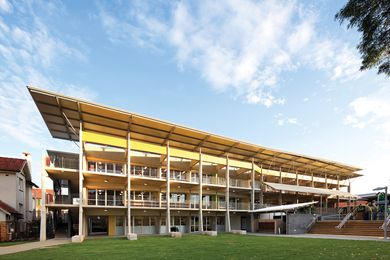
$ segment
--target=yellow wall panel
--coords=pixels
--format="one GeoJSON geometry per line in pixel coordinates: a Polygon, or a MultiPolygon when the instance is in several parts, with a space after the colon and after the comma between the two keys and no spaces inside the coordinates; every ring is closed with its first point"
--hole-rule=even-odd
{"type": "Polygon", "coordinates": [[[117,147],[126,148],[127,146],[127,140],[126,138],[122,138],[115,136],[104,134],[93,132],[87,131],[83,131],[83,141],[88,142],[113,146],[117,147]]]}
{"type": "Polygon", "coordinates": [[[108,225],[108,235],[111,236],[115,236],[116,234],[116,216],[114,216],[110,215],[108,221],[109,222],[108,225]]]}

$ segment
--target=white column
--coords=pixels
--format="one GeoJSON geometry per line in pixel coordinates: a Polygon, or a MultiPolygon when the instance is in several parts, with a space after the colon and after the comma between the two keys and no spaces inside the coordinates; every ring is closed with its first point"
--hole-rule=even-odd
{"type": "MultiPolygon", "coordinates": [[[[296,175],[296,186],[299,186],[298,172],[297,169],[295,173],[296,175]]],[[[299,203],[298,191],[297,193],[296,191],[296,203],[299,203]]]]}
{"type": "Polygon", "coordinates": [[[170,231],[171,226],[170,211],[170,154],[169,141],[167,141],[166,147],[167,163],[166,186],[167,184],[166,193],[167,210],[166,213],[166,232],[169,233],[170,231]]]}
{"type": "Polygon", "coordinates": [[[79,237],[82,241],[84,236],[83,227],[83,202],[84,204],[83,195],[83,134],[82,121],[80,121],[79,136],[79,202],[79,237]]]}
{"type": "Polygon", "coordinates": [[[225,226],[225,230],[226,232],[230,232],[231,231],[230,220],[230,211],[229,207],[230,193],[230,185],[229,166],[229,159],[227,155],[226,157],[226,171],[225,175],[226,183],[226,191],[225,195],[226,207],[225,226]]]}
{"type": "Polygon", "coordinates": [[[203,183],[202,185],[203,179],[203,168],[202,155],[201,148],[199,148],[199,202],[200,200],[199,207],[199,231],[202,232],[203,230],[203,209],[203,202],[202,198],[203,194],[203,183]]]}
{"type": "MultiPolygon", "coordinates": [[[[325,176],[325,189],[328,189],[328,178],[326,173],[325,176]]],[[[328,206],[328,195],[325,200],[325,209],[327,212],[328,206]]]]}
{"type": "MultiPolygon", "coordinates": [[[[279,205],[282,205],[282,191],[279,191],[279,200],[278,198],[279,205]]],[[[279,174],[279,183],[280,183],[284,182],[282,180],[282,172],[280,167],[279,174]]]]}
{"type": "MultiPolygon", "coordinates": [[[[337,189],[339,192],[340,188],[340,179],[338,174],[337,176],[337,189]]],[[[339,206],[340,198],[341,197],[337,196],[337,202],[336,209],[337,207],[337,212],[339,212],[339,206]]]]}
{"type": "Polygon", "coordinates": [[[40,215],[41,213],[40,230],[40,241],[45,241],[46,239],[46,179],[45,160],[45,154],[42,154],[41,163],[41,187],[42,191],[41,198],[41,210],[40,215]]]}
{"type": "MultiPolygon", "coordinates": [[[[251,179],[252,184],[251,199],[251,210],[255,210],[255,171],[254,162],[254,158],[252,158],[252,162],[251,179]]],[[[254,232],[255,230],[255,226],[254,214],[252,211],[251,216],[251,231],[254,232]]]]}
{"type": "Polygon", "coordinates": [[[127,165],[126,169],[127,175],[127,211],[128,229],[128,234],[130,234],[132,233],[131,216],[131,145],[130,132],[128,132],[127,139],[127,165]]]}
{"type": "Polygon", "coordinates": [[[263,169],[261,164],[260,169],[260,185],[261,183],[260,188],[260,206],[263,207],[264,201],[264,183],[263,185],[264,180],[263,169]]]}

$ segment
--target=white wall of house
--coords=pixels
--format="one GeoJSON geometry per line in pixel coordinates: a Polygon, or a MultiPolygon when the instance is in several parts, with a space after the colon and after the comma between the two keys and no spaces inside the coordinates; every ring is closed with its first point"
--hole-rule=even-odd
{"type": "Polygon", "coordinates": [[[17,201],[17,186],[16,177],[15,173],[5,172],[0,172],[0,196],[1,200],[10,206],[18,210],[17,201]]]}

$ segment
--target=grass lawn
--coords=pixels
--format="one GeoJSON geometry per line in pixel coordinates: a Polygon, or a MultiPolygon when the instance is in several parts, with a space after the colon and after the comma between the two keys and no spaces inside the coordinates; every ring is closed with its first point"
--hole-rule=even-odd
{"type": "Polygon", "coordinates": [[[230,234],[221,234],[215,237],[196,235],[187,235],[180,239],[175,239],[168,237],[141,237],[136,241],[129,241],[124,238],[107,238],[86,240],[81,244],[67,244],[53,248],[33,250],[10,255],[0,256],[0,259],[108,259],[191,259],[257,259],[261,258],[266,259],[274,258],[307,259],[390,259],[390,243],[373,241],[356,241],[321,239],[270,237],[242,236],[230,234]]]}

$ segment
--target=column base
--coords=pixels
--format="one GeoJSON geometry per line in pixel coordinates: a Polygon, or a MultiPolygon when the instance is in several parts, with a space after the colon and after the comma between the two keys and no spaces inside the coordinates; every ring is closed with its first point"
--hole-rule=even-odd
{"type": "Polygon", "coordinates": [[[217,231],[202,231],[201,233],[202,235],[213,236],[217,236],[217,231]]]}
{"type": "Polygon", "coordinates": [[[82,243],[84,240],[84,236],[83,236],[76,235],[72,237],[71,240],[72,243],[82,243]]]}
{"type": "Polygon", "coordinates": [[[138,238],[137,234],[135,233],[131,233],[127,234],[127,239],[130,240],[137,240],[138,238]]]}
{"type": "Polygon", "coordinates": [[[171,232],[169,233],[170,237],[175,238],[181,238],[182,237],[182,233],[180,232],[171,232]]]}
{"type": "Polygon", "coordinates": [[[231,233],[233,234],[246,235],[247,233],[247,231],[245,230],[231,230],[230,234],[231,233]]]}

